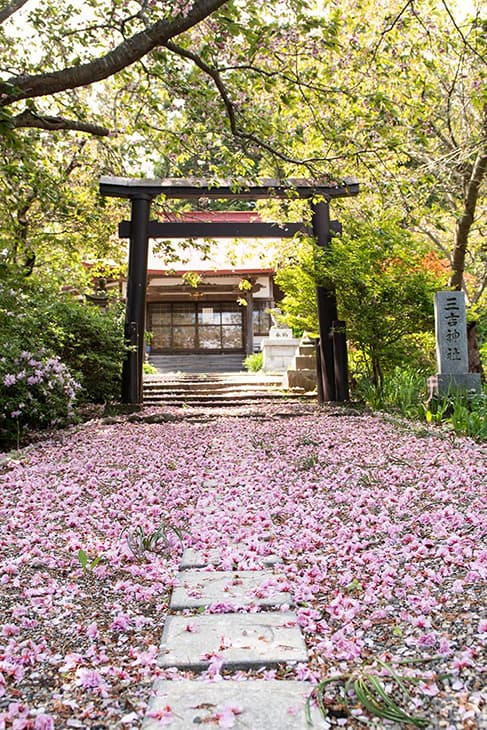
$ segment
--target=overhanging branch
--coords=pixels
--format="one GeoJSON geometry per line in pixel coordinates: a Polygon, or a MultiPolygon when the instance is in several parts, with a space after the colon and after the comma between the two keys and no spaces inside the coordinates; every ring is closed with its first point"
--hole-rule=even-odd
{"type": "Polygon", "coordinates": [[[0,105],[5,106],[19,100],[49,95],[70,89],[86,86],[109,77],[138,61],[155,48],[164,44],[167,40],[184,32],[197,24],[225,4],[229,0],[196,0],[186,15],[181,15],[169,20],[164,19],[156,22],[151,26],[124,41],[107,54],[87,63],[37,75],[24,75],[12,77],[0,84],[0,105]]]}
{"type": "Polygon", "coordinates": [[[8,18],[16,12],[24,5],[29,1],[27,0],[13,0],[4,7],[0,8],[0,25],[4,23],[8,18]]]}
{"type": "Polygon", "coordinates": [[[217,88],[225,107],[230,126],[231,131],[234,137],[250,142],[262,148],[280,160],[294,164],[309,165],[314,162],[322,161],[324,160],[314,158],[305,160],[299,160],[289,156],[281,152],[252,133],[244,132],[238,125],[235,107],[229,95],[222,78],[219,70],[210,66],[205,62],[195,53],[181,47],[168,39],[164,44],[167,49],[186,59],[190,60],[207,75],[211,78],[217,88]]]}
{"type": "Polygon", "coordinates": [[[108,129],[95,124],[68,119],[63,117],[55,116],[38,115],[30,110],[25,110],[9,120],[9,124],[16,128],[36,128],[50,131],[63,130],[68,130],[84,132],[97,136],[106,136],[110,133],[108,129]]]}

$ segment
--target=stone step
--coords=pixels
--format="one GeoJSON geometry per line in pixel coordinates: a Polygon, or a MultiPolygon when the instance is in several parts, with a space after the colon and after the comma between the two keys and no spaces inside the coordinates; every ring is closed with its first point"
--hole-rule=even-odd
{"type": "Polygon", "coordinates": [[[164,392],[177,394],[186,393],[215,393],[220,394],[238,392],[266,393],[268,392],[275,393],[282,389],[281,385],[274,387],[266,385],[251,386],[247,384],[235,385],[231,384],[219,385],[212,384],[208,385],[200,383],[195,386],[191,384],[172,384],[157,383],[144,385],[144,391],[148,393],[162,393],[164,392]]]}
{"type": "Polygon", "coordinates": [[[163,403],[169,405],[174,405],[180,403],[199,405],[206,405],[214,403],[221,405],[231,405],[270,401],[276,401],[284,399],[287,396],[283,393],[247,393],[249,394],[233,393],[223,394],[215,396],[214,394],[198,394],[190,393],[183,395],[176,395],[170,393],[149,395],[144,395],[144,405],[163,403]]]}
{"type": "Polygon", "coordinates": [[[295,680],[267,680],[251,679],[244,681],[228,680],[213,682],[183,679],[179,681],[157,680],[143,725],[141,730],[158,730],[163,726],[175,730],[188,730],[199,727],[207,728],[232,727],[236,730],[320,730],[330,726],[322,718],[318,708],[310,706],[309,711],[311,724],[307,721],[306,701],[312,690],[312,685],[295,680]]]}
{"type": "MultiPolygon", "coordinates": [[[[167,407],[176,408],[185,408],[197,410],[202,409],[208,410],[221,408],[228,409],[236,409],[240,408],[251,409],[260,409],[267,404],[275,404],[277,400],[254,400],[250,399],[246,400],[228,400],[223,402],[220,400],[209,400],[205,402],[197,401],[193,401],[190,399],[174,400],[168,402],[155,400],[153,401],[144,401],[144,406],[151,408],[163,408],[167,407]]],[[[316,402],[316,393],[307,393],[300,397],[301,400],[307,399],[313,402],[316,402]]],[[[205,414],[201,412],[201,418],[205,419],[205,414]]],[[[265,418],[263,411],[260,415],[265,418]]],[[[287,398],[284,402],[290,402],[287,398]]],[[[252,414],[258,416],[260,413],[252,414]]],[[[157,423],[157,420],[152,421],[157,423]]]]}
{"type": "Polygon", "coordinates": [[[196,379],[187,377],[175,378],[170,378],[162,376],[146,376],[143,381],[147,384],[192,385],[201,385],[221,387],[232,385],[238,386],[241,385],[249,387],[277,385],[282,381],[282,375],[277,376],[269,376],[265,378],[236,378],[218,379],[201,377],[196,379]]]}
{"type": "MultiPolygon", "coordinates": [[[[169,615],[165,622],[157,664],[162,668],[175,667],[182,670],[203,671],[207,669],[212,658],[217,657],[224,669],[239,670],[253,669],[264,667],[271,668],[291,662],[308,662],[308,653],[297,620],[297,616],[292,612],[243,613],[228,613],[204,615],[169,615]]],[[[222,595],[221,603],[225,600],[222,595]]]]}
{"type": "MultiPolygon", "coordinates": [[[[209,410],[219,408],[249,408],[262,406],[262,401],[254,401],[250,400],[246,401],[226,401],[223,403],[220,401],[213,400],[203,403],[201,401],[183,400],[179,401],[175,400],[168,402],[156,400],[151,401],[144,401],[144,406],[151,408],[190,408],[196,410],[199,408],[205,408],[205,410],[209,410]]],[[[204,419],[204,415],[202,413],[200,417],[204,419]]]]}
{"type": "Polygon", "coordinates": [[[199,382],[259,382],[278,381],[281,376],[279,373],[267,373],[263,371],[253,373],[249,372],[235,373],[170,373],[144,374],[144,380],[155,380],[174,382],[184,381],[199,382]]]}
{"type": "Polygon", "coordinates": [[[223,374],[219,376],[189,375],[179,377],[169,376],[145,376],[143,392],[145,405],[176,405],[233,406],[256,401],[274,399],[283,397],[282,387],[282,376],[262,376],[256,377],[252,374],[233,375],[223,374]]]}
{"type": "Polygon", "coordinates": [[[186,570],[178,575],[177,584],[172,593],[170,605],[172,611],[205,607],[220,603],[236,608],[241,606],[256,605],[268,607],[292,604],[292,598],[289,592],[285,590],[280,590],[279,584],[285,584],[285,579],[271,571],[220,571],[186,570]]]}
{"type": "Polygon", "coordinates": [[[241,372],[246,373],[243,367],[243,361],[245,356],[243,353],[231,354],[198,354],[182,353],[175,355],[166,355],[156,354],[151,352],[149,356],[149,362],[161,372],[166,373],[178,373],[182,372],[193,373],[237,373],[241,372]]]}
{"type": "Polygon", "coordinates": [[[194,393],[190,392],[184,393],[159,392],[154,392],[144,393],[144,403],[147,404],[151,402],[190,402],[204,404],[211,401],[220,402],[223,404],[230,402],[246,402],[250,400],[258,402],[264,400],[276,401],[285,397],[286,393],[254,393],[230,392],[221,394],[209,393],[194,393]]]}
{"type": "MultiPolygon", "coordinates": [[[[201,551],[190,548],[186,548],[183,553],[181,560],[180,569],[185,570],[205,567],[209,565],[218,565],[221,560],[221,552],[218,548],[214,548],[209,551],[207,556],[201,551]]],[[[281,557],[271,553],[270,554],[262,556],[256,554],[255,559],[264,566],[271,566],[276,564],[282,562],[281,557]]],[[[239,545],[235,543],[234,548],[238,549],[239,545]]]]}
{"type": "Polygon", "coordinates": [[[293,364],[291,369],[300,370],[305,369],[316,370],[316,361],[314,357],[306,355],[297,355],[294,359],[293,364]]]}
{"type": "Polygon", "coordinates": [[[312,370],[308,369],[299,370],[289,369],[285,374],[283,380],[283,387],[292,391],[294,389],[303,389],[306,394],[316,389],[317,385],[317,374],[315,369],[312,370]]]}

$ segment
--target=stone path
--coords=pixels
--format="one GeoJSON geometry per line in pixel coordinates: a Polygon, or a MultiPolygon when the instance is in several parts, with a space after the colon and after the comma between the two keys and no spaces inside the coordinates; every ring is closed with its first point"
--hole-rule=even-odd
{"type": "MultiPolygon", "coordinates": [[[[158,665],[164,669],[171,667],[198,672],[206,670],[215,661],[224,669],[231,671],[279,667],[308,661],[307,649],[292,606],[292,597],[288,592],[285,578],[273,569],[280,559],[276,556],[268,556],[265,569],[254,571],[217,571],[212,566],[218,563],[218,550],[213,551],[207,560],[197,551],[189,549],[184,552],[162,637],[158,665]],[[245,613],[211,613],[203,611],[216,604],[235,609],[251,605],[259,605],[262,611],[245,613]]],[[[317,708],[310,708],[310,716],[306,717],[306,700],[311,691],[311,685],[297,680],[266,680],[260,679],[238,680],[227,678],[220,681],[209,681],[204,679],[156,680],[142,730],[155,730],[166,727],[176,730],[190,730],[200,725],[209,728],[228,727],[237,730],[307,730],[323,728],[325,724],[317,708]]]]}

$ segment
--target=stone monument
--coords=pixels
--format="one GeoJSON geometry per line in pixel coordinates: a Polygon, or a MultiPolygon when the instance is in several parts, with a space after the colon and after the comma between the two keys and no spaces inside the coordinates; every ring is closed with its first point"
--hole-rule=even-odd
{"type": "Polygon", "coordinates": [[[468,358],[465,296],[463,292],[453,291],[440,291],[435,294],[434,306],[435,310],[435,326],[438,373],[428,379],[429,396],[445,395],[453,391],[461,391],[471,394],[481,393],[481,377],[479,373],[469,373],[468,358]]]}

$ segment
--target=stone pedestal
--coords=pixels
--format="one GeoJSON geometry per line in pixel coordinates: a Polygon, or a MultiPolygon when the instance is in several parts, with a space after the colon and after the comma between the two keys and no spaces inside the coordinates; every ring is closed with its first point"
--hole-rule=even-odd
{"type": "Polygon", "coordinates": [[[438,374],[427,378],[429,398],[440,395],[447,395],[453,392],[462,392],[468,395],[475,395],[481,393],[481,375],[478,373],[465,373],[461,374],[438,374]]]}
{"type": "Polygon", "coordinates": [[[271,336],[262,338],[261,346],[263,354],[263,372],[285,372],[292,362],[297,348],[299,344],[299,339],[290,337],[273,337],[271,336]]]}

